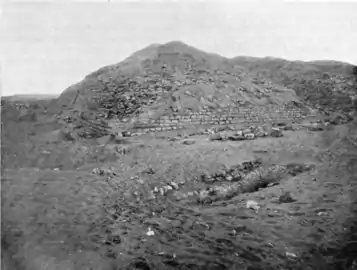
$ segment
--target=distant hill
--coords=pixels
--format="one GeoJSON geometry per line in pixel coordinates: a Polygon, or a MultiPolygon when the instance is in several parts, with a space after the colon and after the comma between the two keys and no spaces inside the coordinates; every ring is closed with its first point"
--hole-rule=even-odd
{"type": "Polygon", "coordinates": [[[1,120],[3,124],[3,122],[12,121],[16,122],[19,121],[27,121],[34,122],[40,119],[42,120],[51,118],[52,116],[48,114],[48,108],[56,104],[58,95],[47,95],[37,94],[25,95],[19,94],[21,95],[3,96],[1,98],[1,120]]]}
{"type": "Polygon", "coordinates": [[[231,59],[235,64],[239,64],[244,66],[252,70],[257,70],[266,69],[274,71],[278,69],[285,69],[296,72],[305,74],[312,71],[319,72],[324,72],[333,74],[338,75],[345,75],[347,76],[354,75],[355,70],[357,67],[351,64],[337,61],[329,60],[303,61],[291,61],[283,59],[270,57],[265,57],[261,58],[257,57],[238,56],[231,59]]]}
{"type": "Polygon", "coordinates": [[[3,96],[1,98],[2,100],[13,101],[29,101],[46,100],[55,99],[60,95],[50,94],[17,94],[19,95],[3,96]]]}

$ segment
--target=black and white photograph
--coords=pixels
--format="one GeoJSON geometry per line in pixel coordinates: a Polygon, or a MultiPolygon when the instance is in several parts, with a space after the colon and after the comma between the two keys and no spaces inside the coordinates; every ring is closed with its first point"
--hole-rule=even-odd
{"type": "Polygon", "coordinates": [[[1,269],[13,270],[357,270],[357,1],[284,0],[5,0],[0,4],[1,180],[1,269]]]}

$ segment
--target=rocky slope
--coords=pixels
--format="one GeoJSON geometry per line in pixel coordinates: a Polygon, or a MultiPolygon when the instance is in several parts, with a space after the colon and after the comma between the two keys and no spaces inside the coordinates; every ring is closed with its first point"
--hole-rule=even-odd
{"type": "Polygon", "coordinates": [[[314,61],[310,62],[294,61],[289,61],[281,59],[269,58],[237,57],[230,60],[236,64],[244,67],[257,76],[262,75],[277,84],[282,85],[295,90],[296,94],[305,102],[315,105],[324,110],[333,110],[349,112],[356,110],[357,106],[356,100],[357,98],[357,67],[349,64],[335,61],[314,61]]]}
{"type": "Polygon", "coordinates": [[[67,119],[69,123],[80,114],[83,119],[89,120],[117,118],[125,122],[135,116],[146,115],[151,118],[157,118],[163,115],[169,115],[186,111],[197,111],[206,106],[214,108],[232,106],[276,104],[281,104],[292,101],[298,101],[298,98],[293,90],[274,84],[262,77],[253,77],[243,68],[233,64],[226,58],[201,51],[180,42],[171,42],[163,45],[152,45],[135,53],[122,62],[115,65],[104,67],[90,74],[82,81],[66,89],[58,99],[54,109],[61,110],[61,119],[67,119]]]}
{"type": "Polygon", "coordinates": [[[351,72],[348,65],[334,65],[330,63],[320,62],[316,63],[290,62],[272,59],[238,58],[228,59],[218,55],[204,52],[180,42],[173,41],[162,45],[155,44],[135,53],[123,61],[114,65],[103,67],[87,76],[80,82],[66,89],[52,106],[52,111],[58,113],[59,119],[70,125],[74,128],[78,127],[87,130],[80,133],[84,136],[95,137],[107,134],[109,129],[103,125],[103,119],[118,119],[124,128],[130,128],[139,118],[152,119],[159,119],[164,116],[181,115],[208,110],[212,111],[224,108],[242,108],[252,106],[263,107],[269,105],[281,106],[285,104],[302,100],[321,105],[332,105],[336,108],[347,110],[353,108],[354,104],[351,97],[356,94],[355,79],[351,72]],[[96,125],[103,126],[103,131],[98,134],[87,129],[93,130],[96,125]]]}

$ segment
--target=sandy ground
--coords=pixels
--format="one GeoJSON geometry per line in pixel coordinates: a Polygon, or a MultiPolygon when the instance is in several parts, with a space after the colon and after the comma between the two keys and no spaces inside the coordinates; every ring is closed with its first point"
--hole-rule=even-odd
{"type": "Polygon", "coordinates": [[[76,143],[68,146],[48,144],[40,146],[52,153],[52,159],[56,164],[43,159],[40,168],[5,169],[2,176],[2,222],[3,240],[8,245],[7,249],[21,269],[206,269],[352,269],[352,259],[344,258],[350,268],[337,268],[336,257],[349,240],[350,225],[354,223],[357,176],[357,147],[346,138],[352,132],[349,126],[336,126],[322,132],[288,131],[283,138],[265,138],[249,141],[232,142],[210,141],[207,136],[189,137],[196,142],[190,145],[182,144],[182,140],[170,141],[164,138],[137,137],[135,142],[119,145],[93,146],[76,143]],[[278,185],[263,188],[256,192],[242,194],[206,205],[175,200],[170,196],[159,196],[150,199],[150,190],[165,183],[186,181],[182,188],[188,190],[203,189],[210,185],[196,179],[203,174],[213,174],[222,168],[237,165],[260,157],[266,167],[275,164],[303,163],[314,164],[314,170],[281,179],[278,185]],[[110,178],[93,174],[93,168],[109,168],[116,173],[116,177],[110,178]],[[254,200],[261,208],[257,211],[246,208],[247,200],[254,200]],[[286,203],[279,203],[280,196],[288,192],[294,200],[286,203]],[[80,166],[74,169],[68,163],[75,163],[80,166]],[[61,158],[54,159],[55,154],[65,158],[61,163],[61,158]],[[118,155],[118,149],[127,149],[118,155]]]}

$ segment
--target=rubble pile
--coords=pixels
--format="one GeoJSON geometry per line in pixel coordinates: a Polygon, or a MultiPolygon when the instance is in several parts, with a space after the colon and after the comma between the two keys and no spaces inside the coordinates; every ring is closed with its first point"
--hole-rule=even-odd
{"type": "MultiPolygon", "coordinates": [[[[294,91],[272,83],[262,76],[252,76],[241,67],[230,63],[224,58],[201,52],[184,44],[174,42],[159,47],[155,57],[138,61],[135,57],[127,60],[112,67],[103,69],[88,76],[80,83],[66,90],[59,99],[66,100],[65,96],[77,91],[79,96],[72,98],[73,111],[78,110],[82,112],[90,111],[96,114],[95,119],[104,119],[108,122],[113,119],[125,124],[125,129],[130,129],[145,114],[151,119],[156,119],[162,116],[183,115],[209,107],[213,110],[231,107],[242,107],[269,104],[281,105],[298,99],[294,91]],[[275,92],[279,92],[279,96],[275,92]]],[[[96,132],[87,131],[92,134],[96,132]]]]}
{"type": "MultiPolygon", "coordinates": [[[[274,137],[282,137],[283,135],[282,128],[284,131],[285,127],[279,128],[271,128],[270,132],[266,131],[268,130],[261,126],[252,126],[245,129],[243,129],[236,131],[225,131],[217,133],[213,135],[211,135],[210,140],[214,141],[215,140],[223,141],[228,140],[232,141],[253,140],[257,138],[265,137],[269,136],[274,137]]],[[[285,126],[288,127],[290,126],[285,126]]]]}
{"type": "MultiPolygon", "coordinates": [[[[319,109],[310,110],[309,106],[302,106],[298,96],[295,91],[295,84],[286,84],[267,75],[262,72],[255,72],[238,61],[203,52],[180,42],[171,42],[163,45],[151,46],[136,53],[122,62],[114,65],[102,68],[86,77],[83,81],[67,89],[59,99],[65,103],[73,99],[72,108],[84,112],[90,111],[95,114],[94,119],[103,119],[108,122],[113,130],[129,131],[134,134],[167,131],[187,128],[187,126],[198,126],[207,125],[211,126],[243,124],[248,125],[259,122],[266,122],[287,119],[299,121],[309,116],[315,116],[319,109]],[[79,94],[72,99],[74,91],[79,94]]],[[[349,98],[355,98],[356,93],[352,90],[354,86],[352,80],[347,90],[342,89],[345,84],[342,77],[335,80],[340,87],[336,91],[340,93],[348,92],[349,98]]],[[[316,94],[315,91],[307,90],[311,83],[308,79],[298,85],[299,93],[316,94]]],[[[312,84],[325,86],[328,80],[318,77],[319,81],[312,84]]],[[[91,136],[97,136],[95,131],[87,131],[91,136]]],[[[252,139],[253,135],[246,135],[246,139],[252,139]]],[[[274,134],[279,136],[278,131],[274,134]]]]}
{"type": "MultiPolygon", "coordinates": [[[[249,161],[229,167],[223,167],[212,174],[203,173],[192,179],[183,180],[178,182],[174,181],[163,183],[159,186],[153,186],[149,183],[145,183],[150,188],[149,192],[145,192],[147,199],[153,200],[158,196],[169,196],[177,200],[185,200],[196,203],[211,203],[218,200],[230,198],[240,193],[253,192],[266,187],[278,184],[285,177],[289,175],[294,176],[304,172],[309,171],[314,169],[314,165],[310,164],[301,164],[295,163],[284,165],[278,165],[264,166],[261,159],[249,161]],[[203,183],[205,187],[197,189],[193,184],[197,182],[203,183]]],[[[112,178],[118,176],[112,171],[107,169],[95,168],[92,173],[102,176],[106,176],[112,178]]],[[[143,195],[140,190],[135,189],[132,195],[140,199],[143,195]]],[[[135,176],[130,179],[144,185],[145,181],[141,180],[139,176],[135,176]]]]}

